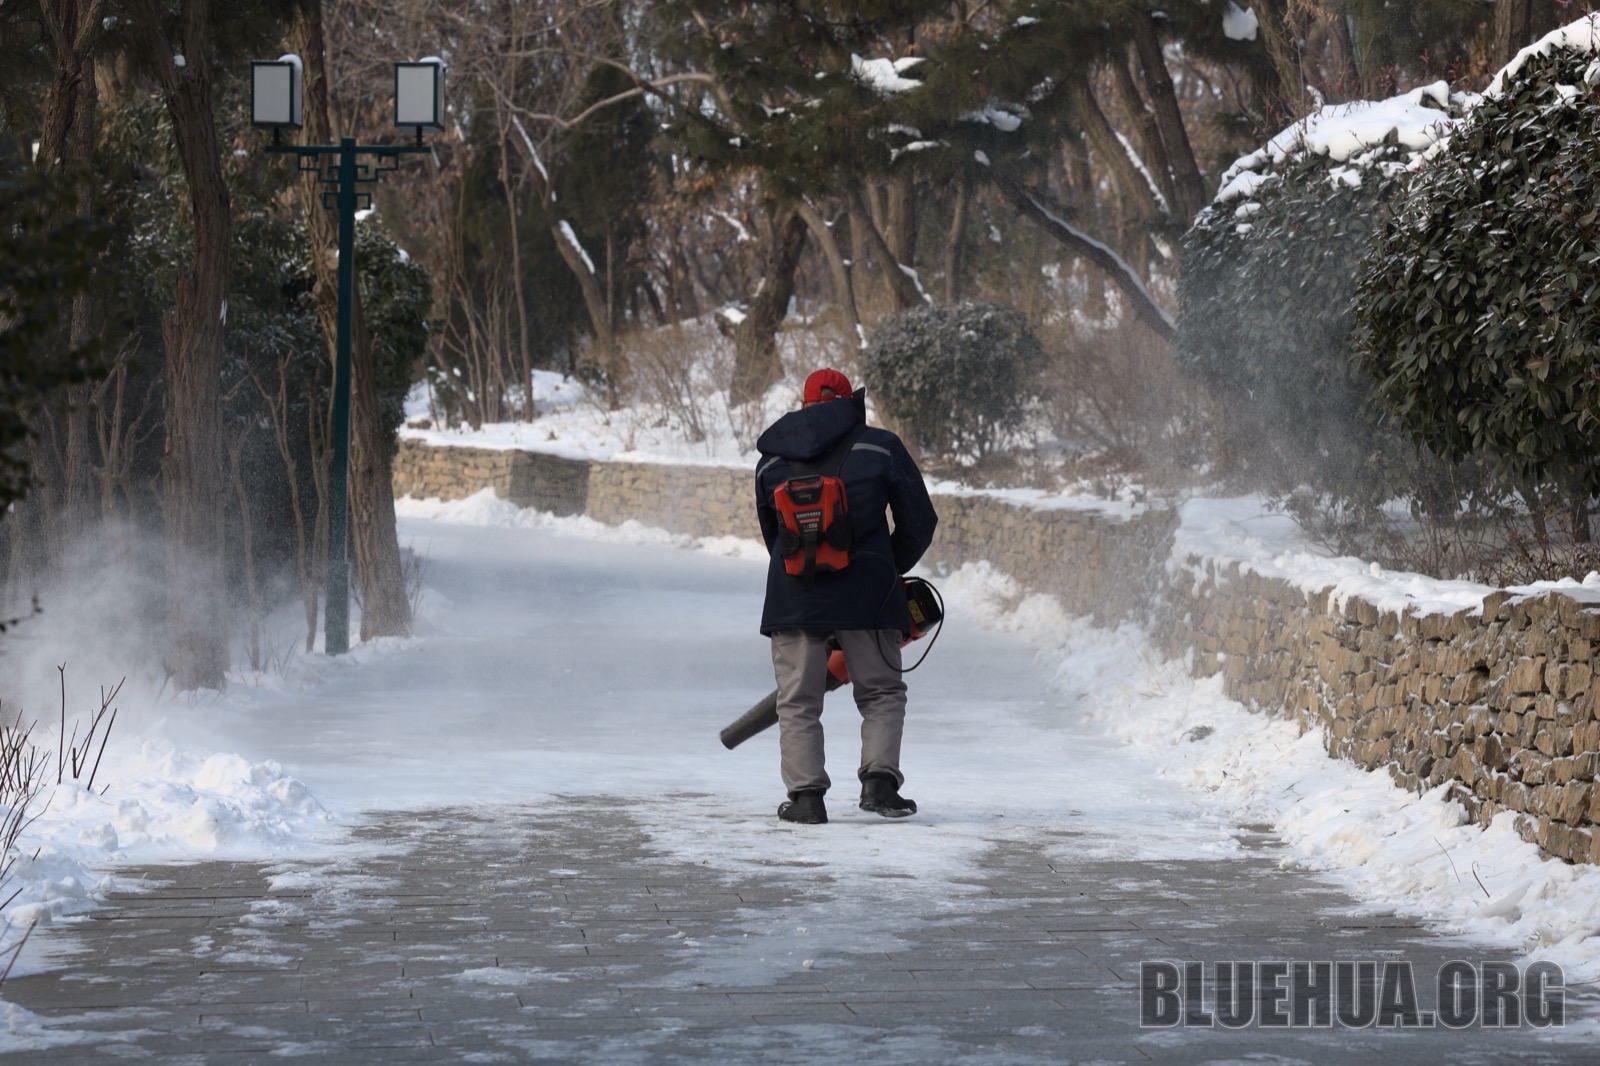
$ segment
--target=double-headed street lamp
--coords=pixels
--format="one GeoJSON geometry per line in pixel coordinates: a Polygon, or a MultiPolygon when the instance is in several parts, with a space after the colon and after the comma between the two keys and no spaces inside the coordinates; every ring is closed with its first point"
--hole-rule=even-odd
{"type": "Polygon", "coordinates": [[[282,143],[282,131],[302,126],[302,64],[299,56],[287,55],[278,60],[252,62],[252,125],[273,130],[273,141],[265,151],[296,154],[300,171],[316,173],[318,181],[333,187],[323,193],[324,204],[338,212],[338,236],[336,353],[333,388],[333,452],[329,483],[329,560],[325,618],[325,650],[328,655],[343,654],[349,647],[348,489],[352,309],[354,285],[354,223],[358,206],[371,206],[371,194],[358,186],[376,183],[383,173],[397,169],[399,156],[427,151],[423,131],[443,129],[444,63],[437,58],[395,63],[394,126],[415,131],[415,143],[395,145],[358,145],[353,138],[343,137],[337,145],[295,145],[282,143]],[[374,162],[360,162],[362,155],[376,158],[374,162]]]}

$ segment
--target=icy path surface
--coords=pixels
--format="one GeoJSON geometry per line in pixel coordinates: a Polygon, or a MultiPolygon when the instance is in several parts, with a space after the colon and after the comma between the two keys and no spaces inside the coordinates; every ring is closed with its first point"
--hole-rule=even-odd
{"type": "MultiPolygon", "coordinates": [[[[657,546],[596,543],[537,530],[457,526],[411,519],[402,533],[423,555],[430,601],[415,639],[400,647],[358,653],[304,693],[256,698],[238,709],[195,708],[181,725],[191,744],[277,760],[335,812],[503,802],[530,803],[551,795],[581,794],[636,798],[635,811],[663,845],[689,859],[739,863],[810,847],[812,838],[772,831],[779,799],[775,729],[729,753],[716,733],[774,686],[766,640],[757,633],[763,572],[760,563],[657,546]],[[711,810],[747,819],[708,837],[700,820],[711,810]],[[691,804],[667,794],[703,793],[691,804]]],[[[1198,808],[1189,788],[1153,778],[1139,750],[1107,738],[1073,706],[1080,693],[1059,690],[1022,640],[978,627],[953,598],[949,622],[924,666],[913,674],[904,759],[907,792],[923,809],[892,834],[852,805],[858,719],[845,691],[830,695],[827,716],[833,832],[814,841],[831,862],[901,870],[931,877],[969,873],[993,839],[1087,821],[1097,854],[1197,856],[1233,850],[1231,824],[1198,808]]],[[[1129,673],[1149,667],[1130,651],[1129,673]]]]}
{"type": "MultiPolygon", "coordinates": [[[[912,683],[904,768],[920,814],[893,824],[853,808],[857,717],[843,691],[829,700],[830,825],[779,825],[775,734],[726,752],[716,732],[773,686],[765,641],[758,633],[760,563],[649,545],[592,543],[543,530],[465,527],[407,518],[401,531],[425,557],[430,600],[416,639],[354,653],[302,693],[245,693],[221,707],[194,707],[178,725],[194,743],[278,761],[356,831],[328,853],[271,867],[216,863],[163,874],[168,893],[51,932],[64,951],[79,937],[82,966],[8,985],[7,998],[38,1013],[11,1017],[12,1048],[36,1052],[75,1031],[96,1043],[113,1031],[150,1053],[306,1054],[343,1062],[449,1058],[626,1061],[830,1060],[862,1048],[872,1061],[1208,1061],[1219,1055],[1340,1048],[1426,1062],[1448,1045],[1457,1061],[1579,1059],[1573,1032],[1346,1032],[1226,1035],[1138,1029],[1137,966],[1141,959],[1409,958],[1425,983],[1448,957],[1507,957],[1450,941],[1384,909],[1374,913],[1312,874],[1278,867],[1272,839],[1189,786],[1156,774],[1146,752],[1109,734],[1095,680],[1055,677],[1019,636],[980,628],[952,595],[947,630],[912,683]],[[351,1016],[371,1009],[401,1012],[378,1026],[351,1016]]],[[[1130,650],[1125,674],[1163,676],[1130,650]]]]}

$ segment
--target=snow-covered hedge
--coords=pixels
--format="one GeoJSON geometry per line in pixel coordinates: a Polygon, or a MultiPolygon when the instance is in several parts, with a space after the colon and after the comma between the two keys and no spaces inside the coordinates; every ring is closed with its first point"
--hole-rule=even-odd
{"type": "Polygon", "coordinates": [[[1553,33],[1517,56],[1410,181],[1360,278],[1361,361],[1384,402],[1414,437],[1446,456],[1489,459],[1511,484],[1554,483],[1581,499],[1600,493],[1595,437],[1600,378],[1595,369],[1600,333],[1600,98],[1600,25],[1590,17],[1553,33]]]}
{"type": "Polygon", "coordinates": [[[1328,106],[1281,131],[1259,150],[1239,158],[1225,173],[1216,200],[1197,219],[1183,241],[1181,304],[1177,349],[1181,364],[1231,401],[1239,463],[1264,478],[1292,485],[1306,478],[1347,495],[1359,485],[1391,481],[1396,454],[1375,431],[1368,381],[1353,368],[1352,305],[1358,268],[1382,216],[1410,166],[1446,132],[1461,105],[1440,82],[1389,100],[1328,106]]]}

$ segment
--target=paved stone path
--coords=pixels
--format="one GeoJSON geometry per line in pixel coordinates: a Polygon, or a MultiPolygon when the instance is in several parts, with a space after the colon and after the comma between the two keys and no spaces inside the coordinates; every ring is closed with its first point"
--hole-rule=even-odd
{"type": "MultiPolygon", "coordinates": [[[[1122,1062],[1595,1062],[1594,1049],[1569,1030],[1260,1030],[1139,1029],[1137,981],[1141,959],[1410,959],[1427,988],[1442,961],[1481,954],[1398,918],[1352,918],[1353,903],[1311,875],[1279,870],[1265,835],[1241,858],[1143,863],[1059,860],[1072,833],[1050,830],[1051,840],[999,842],[964,894],[920,902],[889,943],[860,946],[826,935],[832,903],[873,898],[878,887],[917,892],[916,878],[842,875],[817,862],[771,863],[770,872],[733,875],[656,852],[623,805],[572,796],[554,807],[493,807],[382,814],[354,833],[349,859],[331,865],[210,862],[145,870],[149,891],[114,895],[109,907],[48,933],[61,963],[55,972],[7,981],[4,998],[48,1019],[64,1045],[8,1055],[0,1032],[0,1059],[45,1063],[144,1059],[166,1063],[299,1060],[314,1062],[728,1062],[1005,1063],[1122,1062]]],[[[824,834],[842,828],[774,826],[772,832],[824,834]]],[[[1569,1003],[1569,1017],[1591,1013],[1592,999],[1569,1003]]]]}

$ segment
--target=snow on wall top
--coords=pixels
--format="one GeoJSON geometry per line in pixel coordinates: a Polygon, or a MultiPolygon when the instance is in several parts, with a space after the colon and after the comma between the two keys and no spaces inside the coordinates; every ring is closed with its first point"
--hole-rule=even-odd
{"type": "MultiPolygon", "coordinates": [[[[1349,600],[1358,597],[1381,611],[1421,615],[1481,612],[1483,599],[1497,589],[1469,580],[1438,579],[1415,573],[1386,569],[1377,564],[1349,556],[1334,556],[1310,542],[1289,515],[1271,510],[1261,497],[1249,496],[1230,499],[1194,498],[1180,506],[1180,523],[1167,565],[1169,573],[1188,572],[1196,581],[1206,576],[1207,562],[1220,570],[1235,564],[1243,571],[1282,581],[1308,595],[1328,591],[1332,610],[1342,610],[1349,600]]],[[[1580,581],[1571,577],[1508,588],[1518,597],[1539,596],[1556,590],[1585,605],[1600,605],[1600,573],[1591,572],[1580,581]]]]}

